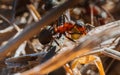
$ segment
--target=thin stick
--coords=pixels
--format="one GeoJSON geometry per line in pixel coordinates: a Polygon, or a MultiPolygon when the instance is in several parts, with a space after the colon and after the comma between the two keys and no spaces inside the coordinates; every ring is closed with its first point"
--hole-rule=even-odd
{"type": "Polygon", "coordinates": [[[41,15],[37,12],[36,8],[31,4],[27,5],[27,6],[33,17],[36,22],[37,22],[41,19],[41,15]]]}
{"type": "Polygon", "coordinates": [[[91,11],[90,9],[91,15],[91,25],[95,26],[94,25],[94,17],[93,8],[93,4],[91,2],[90,7],[91,11]]]}
{"type": "Polygon", "coordinates": [[[16,24],[12,23],[6,18],[0,14],[0,17],[4,20],[10,25],[14,26],[14,28],[18,31],[20,31],[20,29],[16,24]]]}
{"type": "Polygon", "coordinates": [[[63,65],[63,66],[67,73],[69,73],[69,75],[74,75],[69,65],[70,64],[67,64],[63,65]]]}
{"type": "Polygon", "coordinates": [[[120,61],[120,52],[117,51],[112,49],[106,48],[102,53],[107,56],[111,57],[120,61]]]}

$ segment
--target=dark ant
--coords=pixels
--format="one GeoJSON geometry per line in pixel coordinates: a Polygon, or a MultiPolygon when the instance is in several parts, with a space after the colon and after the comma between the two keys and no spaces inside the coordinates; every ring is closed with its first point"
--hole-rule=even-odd
{"type": "Polygon", "coordinates": [[[87,34],[87,30],[85,26],[86,25],[82,25],[84,24],[79,21],[76,21],[76,23],[69,22],[65,22],[65,17],[67,16],[63,15],[59,17],[61,18],[58,19],[57,25],[54,25],[47,29],[48,28],[43,29],[39,34],[38,38],[40,42],[40,43],[44,45],[49,43],[50,42],[54,39],[55,42],[59,45],[55,39],[56,38],[58,39],[63,35],[71,41],[74,42],[76,41],[74,40],[67,35],[69,35],[70,33],[70,35],[75,33],[73,32],[72,34],[71,30],[75,28],[78,30],[77,34],[82,35],[80,34],[85,35],[87,34]],[[52,37],[55,35],[58,34],[58,36],[57,37],[52,37]]]}

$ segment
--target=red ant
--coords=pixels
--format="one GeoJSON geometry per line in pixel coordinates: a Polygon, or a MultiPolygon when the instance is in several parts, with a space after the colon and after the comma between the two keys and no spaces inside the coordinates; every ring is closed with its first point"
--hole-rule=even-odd
{"type": "Polygon", "coordinates": [[[74,42],[75,42],[72,38],[67,35],[68,34],[73,34],[75,33],[71,31],[72,29],[77,28],[78,31],[77,34],[82,35],[80,34],[85,35],[87,34],[87,29],[84,24],[79,21],[77,21],[74,23],[70,22],[72,21],[68,22],[65,22],[65,17],[67,16],[63,15],[61,17],[60,15],[60,19],[59,17],[57,24],[58,22],[57,26],[54,25],[52,26],[48,29],[44,29],[40,32],[39,36],[39,40],[43,45],[49,43],[53,38],[55,41],[56,43],[56,40],[55,40],[53,36],[54,35],[59,34],[59,36],[55,37],[55,38],[59,38],[58,39],[62,36],[61,35],[63,35],[70,40],[74,42]]]}

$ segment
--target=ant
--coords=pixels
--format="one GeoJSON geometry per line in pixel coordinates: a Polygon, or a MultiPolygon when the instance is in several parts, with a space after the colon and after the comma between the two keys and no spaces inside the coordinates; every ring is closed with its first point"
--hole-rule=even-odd
{"type": "Polygon", "coordinates": [[[52,24],[52,26],[48,28],[43,29],[39,34],[38,38],[40,42],[40,43],[44,45],[49,43],[53,40],[59,45],[56,40],[56,37],[58,39],[63,35],[71,41],[74,42],[76,41],[74,40],[69,36],[67,35],[71,34],[70,35],[75,33],[71,31],[73,30],[71,29],[76,29],[79,31],[75,32],[80,35],[86,35],[87,33],[87,29],[85,25],[83,24],[85,23],[80,23],[82,22],[78,20],[75,22],[70,21],[66,22],[65,19],[67,19],[66,15],[61,15],[57,21],[56,23],[58,24],[52,24]],[[58,36],[56,36],[57,33],[58,36]]]}

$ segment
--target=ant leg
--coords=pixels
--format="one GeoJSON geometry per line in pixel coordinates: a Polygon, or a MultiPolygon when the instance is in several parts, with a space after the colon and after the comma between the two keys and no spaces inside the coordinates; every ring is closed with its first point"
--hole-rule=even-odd
{"type": "Polygon", "coordinates": [[[73,42],[76,42],[74,40],[66,35],[66,33],[62,34],[68,39],[73,42]]]}
{"type": "Polygon", "coordinates": [[[63,34],[59,33],[58,39],[62,36],[62,35],[63,34]]]}
{"type": "Polygon", "coordinates": [[[59,46],[61,45],[56,41],[58,40],[54,39],[55,43],[59,46]]]}

